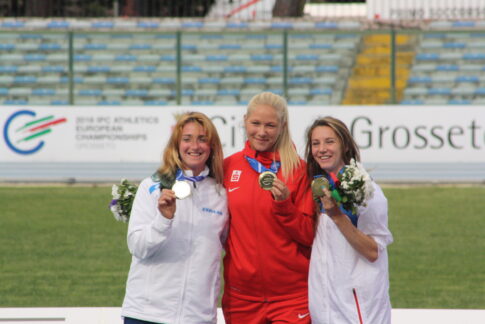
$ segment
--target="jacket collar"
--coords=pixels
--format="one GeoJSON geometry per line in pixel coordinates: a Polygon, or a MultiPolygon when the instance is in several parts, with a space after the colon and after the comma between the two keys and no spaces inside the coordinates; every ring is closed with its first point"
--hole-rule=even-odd
{"type": "Polygon", "coordinates": [[[244,155],[257,160],[266,166],[270,165],[273,161],[280,161],[280,157],[279,152],[271,151],[260,152],[255,150],[250,147],[249,141],[246,141],[245,146],[243,150],[244,155]]]}

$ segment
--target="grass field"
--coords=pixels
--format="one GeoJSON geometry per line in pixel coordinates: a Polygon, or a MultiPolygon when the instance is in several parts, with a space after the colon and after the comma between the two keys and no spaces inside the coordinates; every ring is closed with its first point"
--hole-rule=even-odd
{"type": "MultiPolygon", "coordinates": [[[[130,259],[126,244],[126,224],[115,221],[107,207],[111,191],[110,187],[13,187],[0,187],[0,300],[0,307],[14,307],[121,306],[130,259]]],[[[485,309],[485,230],[483,226],[485,217],[485,187],[451,187],[419,186],[415,187],[385,187],[384,191],[389,201],[389,225],[396,241],[389,247],[391,285],[391,299],[394,308],[444,308],[485,309]]]]}

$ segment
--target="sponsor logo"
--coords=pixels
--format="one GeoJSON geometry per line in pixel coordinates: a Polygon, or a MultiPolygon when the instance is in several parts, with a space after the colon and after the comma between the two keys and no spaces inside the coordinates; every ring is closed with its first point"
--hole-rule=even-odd
{"type": "Polygon", "coordinates": [[[228,191],[231,192],[232,192],[240,188],[241,187],[235,187],[233,188],[229,188],[228,191]]]}
{"type": "Polygon", "coordinates": [[[300,319],[302,319],[308,316],[309,314],[310,313],[300,314],[299,312],[298,317],[300,319]]]}
{"type": "Polygon", "coordinates": [[[230,181],[233,182],[238,182],[240,178],[242,171],[240,170],[233,170],[230,181]]]}
{"type": "Polygon", "coordinates": [[[210,208],[203,207],[202,210],[204,212],[206,212],[219,215],[223,215],[222,211],[214,210],[210,208]]]}
{"type": "Polygon", "coordinates": [[[30,110],[21,110],[12,114],[5,123],[3,130],[3,134],[5,142],[10,149],[16,153],[24,155],[34,154],[44,146],[45,142],[40,138],[52,132],[52,127],[63,123],[67,121],[66,117],[57,118],[52,115],[37,118],[36,113],[30,110]]]}

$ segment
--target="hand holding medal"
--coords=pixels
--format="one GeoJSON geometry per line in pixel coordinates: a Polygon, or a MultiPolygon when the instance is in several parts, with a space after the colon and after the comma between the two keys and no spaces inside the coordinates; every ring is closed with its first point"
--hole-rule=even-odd
{"type": "Polygon", "coordinates": [[[174,185],[172,186],[172,190],[174,193],[176,198],[179,199],[184,199],[190,196],[191,194],[191,188],[190,184],[186,181],[175,181],[174,185]]]}
{"type": "MultiPolygon", "coordinates": [[[[289,197],[290,193],[289,189],[283,181],[277,178],[275,174],[272,175],[274,175],[271,179],[271,187],[268,189],[264,189],[270,191],[276,201],[281,201],[285,200],[289,197]]],[[[262,185],[260,181],[260,185],[264,190],[263,185],[262,185]]]]}
{"type": "Polygon", "coordinates": [[[160,212],[165,218],[172,219],[174,216],[176,208],[176,196],[174,192],[174,191],[167,189],[163,189],[160,196],[158,200],[158,209],[160,212]]]}

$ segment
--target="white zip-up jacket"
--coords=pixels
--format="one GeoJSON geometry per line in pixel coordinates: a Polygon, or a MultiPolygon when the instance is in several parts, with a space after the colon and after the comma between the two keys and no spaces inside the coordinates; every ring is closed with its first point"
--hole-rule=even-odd
{"type": "MultiPolygon", "coordinates": [[[[159,211],[157,207],[160,190],[151,178],[144,179],[139,186],[133,205],[128,228],[128,246],[132,259],[126,287],[126,293],[122,308],[122,316],[159,323],[174,324],[178,323],[187,324],[217,323],[217,305],[220,287],[220,268],[221,254],[227,230],[228,213],[225,190],[211,177],[207,177],[194,185],[191,181],[192,195],[182,200],[176,200],[176,211],[173,220],[165,218],[159,211]]],[[[208,167],[200,174],[207,176],[209,172],[208,167]]],[[[190,170],[183,173],[188,176],[193,176],[190,170]]]]}
{"type": "Polygon", "coordinates": [[[391,324],[391,307],[389,295],[388,257],[386,247],[394,241],[392,235],[388,228],[387,200],[379,186],[373,182],[374,190],[374,196],[367,202],[367,206],[358,208],[358,219],[357,228],[374,239],[378,246],[378,259],[374,262],[369,261],[352,247],[335,223],[330,217],[323,213],[319,217],[319,221],[310,261],[309,282],[309,306],[312,323],[319,324],[351,324],[360,323],[359,312],[364,324],[391,324]]]}

